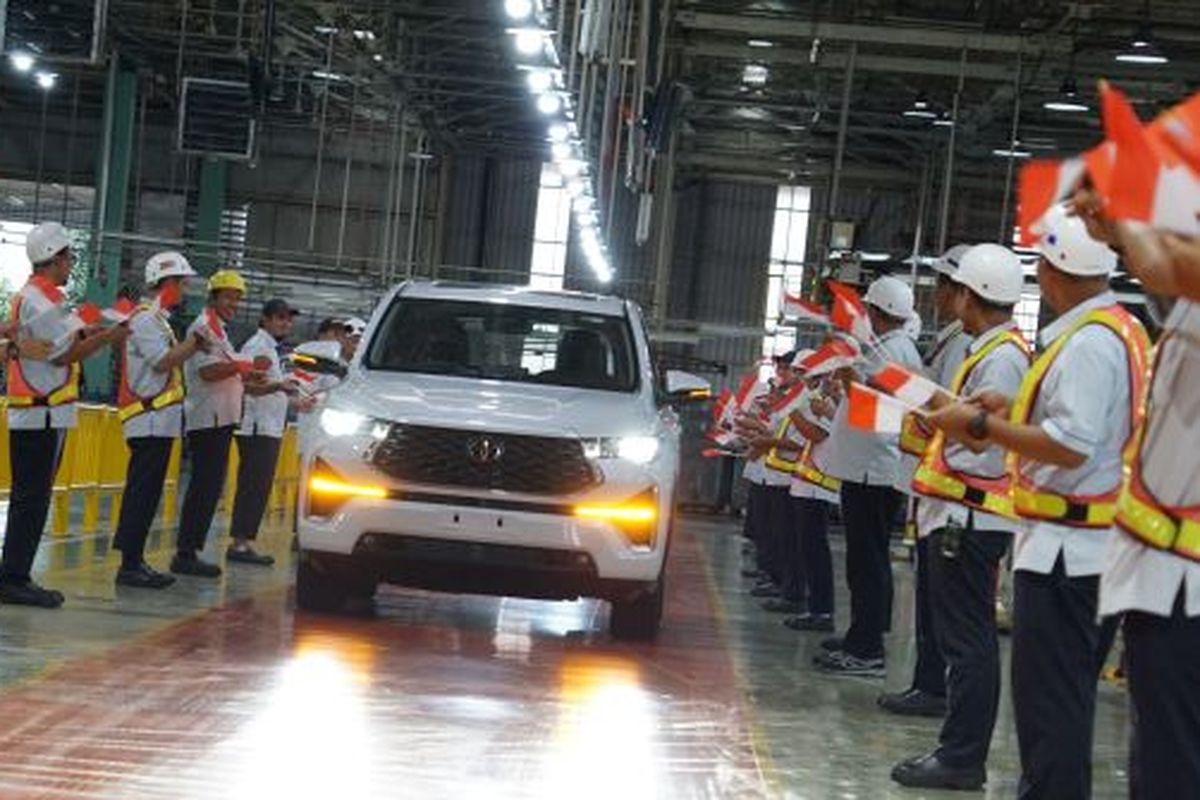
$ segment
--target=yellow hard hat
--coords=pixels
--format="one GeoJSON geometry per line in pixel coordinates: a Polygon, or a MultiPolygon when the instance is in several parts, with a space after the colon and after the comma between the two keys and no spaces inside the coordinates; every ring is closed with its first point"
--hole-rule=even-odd
{"type": "Polygon", "coordinates": [[[210,277],[208,283],[208,291],[211,293],[220,290],[230,289],[238,291],[245,295],[247,289],[247,285],[245,279],[237,271],[228,269],[224,269],[214,272],[210,277]]]}

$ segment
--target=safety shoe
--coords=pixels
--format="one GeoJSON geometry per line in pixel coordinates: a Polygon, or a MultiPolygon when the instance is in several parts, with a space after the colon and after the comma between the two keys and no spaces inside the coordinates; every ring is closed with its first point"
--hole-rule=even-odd
{"type": "Polygon", "coordinates": [[[783,624],[793,630],[805,632],[809,631],[832,632],[835,628],[832,614],[818,614],[804,613],[786,619],[783,624]]]}
{"type": "Polygon", "coordinates": [[[144,562],[136,566],[119,568],[114,581],[118,585],[134,588],[161,589],[171,586],[176,580],[173,576],[157,571],[144,562]]]}
{"type": "Polygon", "coordinates": [[[894,714],[906,716],[916,716],[936,718],[944,717],[947,709],[946,698],[937,696],[916,688],[911,688],[905,691],[897,693],[884,693],[877,698],[877,705],[884,710],[894,714]]]}
{"type": "Polygon", "coordinates": [[[835,651],[818,655],[815,660],[818,670],[828,674],[878,678],[886,677],[886,667],[884,658],[880,657],[870,658],[861,658],[842,651],[835,651]]]}
{"type": "Polygon", "coordinates": [[[936,751],[898,763],[891,772],[892,779],[903,786],[915,788],[941,789],[967,791],[980,790],[986,782],[986,769],[982,767],[953,767],[940,762],[936,751]]]}
{"type": "Polygon", "coordinates": [[[0,603],[12,605],[21,605],[45,608],[57,608],[61,606],[65,599],[64,595],[60,592],[42,587],[30,579],[22,582],[10,582],[0,583],[0,603]]]}
{"type": "Polygon", "coordinates": [[[761,606],[766,611],[772,613],[797,614],[804,608],[800,602],[787,600],[781,597],[767,599],[761,606]]]}
{"type": "Polygon", "coordinates": [[[236,548],[231,546],[227,550],[226,555],[227,561],[232,562],[261,566],[272,566],[275,562],[274,557],[264,554],[260,554],[251,547],[241,548],[236,548]]]}
{"type": "Polygon", "coordinates": [[[820,642],[820,648],[825,651],[830,652],[840,651],[844,644],[844,637],[836,637],[826,638],[820,642]]]}
{"type": "Polygon", "coordinates": [[[177,574],[188,575],[201,577],[216,578],[221,576],[222,571],[219,566],[202,560],[194,554],[181,554],[177,553],[173,558],[170,565],[170,572],[177,574]]]}
{"type": "Polygon", "coordinates": [[[751,597],[763,599],[768,598],[775,598],[779,597],[781,593],[779,587],[770,582],[763,582],[751,589],[749,593],[751,597]]]}

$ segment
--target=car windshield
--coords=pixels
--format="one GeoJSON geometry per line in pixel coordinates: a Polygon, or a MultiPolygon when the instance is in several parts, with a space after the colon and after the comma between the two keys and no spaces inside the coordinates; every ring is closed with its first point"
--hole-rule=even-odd
{"type": "Polygon", "coordinates": [[[580,311],[497,303],[400,297],[391,305],[367,351],[364,365],[369,369],[491,379],[560,386],[627,392],[638,387],[630,329],[624,318],[580,311]]]}

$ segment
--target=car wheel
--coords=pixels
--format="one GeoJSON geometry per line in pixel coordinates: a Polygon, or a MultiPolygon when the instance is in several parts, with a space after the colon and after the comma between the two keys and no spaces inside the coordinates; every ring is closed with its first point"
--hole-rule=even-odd
{"type": "Polygon", "coordinates": [[[354,601],[355,606],[368,606],[372,603],[377,581],[348,564],[324,557],[310,551],[302,551],[299,558],[296,587],[296,605],[300,610],[331,613],[341,612],[346,609],[348,601],[354,601]]]}
{"type": "Polygon", "coordinates": [[[613,601],[610,618],[610,634],[617,639],[636,641],[646,641],[653,640],[659,632],[663,610],[665,589],[665,578],[661,575],[657,582],[649,589],[639,593],[632,598],[619,601],[613,601]]]}

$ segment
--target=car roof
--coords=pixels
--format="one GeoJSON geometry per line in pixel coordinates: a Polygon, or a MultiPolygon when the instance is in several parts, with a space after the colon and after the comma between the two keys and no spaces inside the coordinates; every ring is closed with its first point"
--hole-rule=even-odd
{"type": "Polygon", "coordinates": [[[508,304],[588,312],[611,316],[625,316],[625,301],[619,297],[574,291],[537,289],[532,287],[495,284],[484,284],[448,281],[411,281],[401,287],[399,294],[407,298],[452,300],[508,304]]]}

